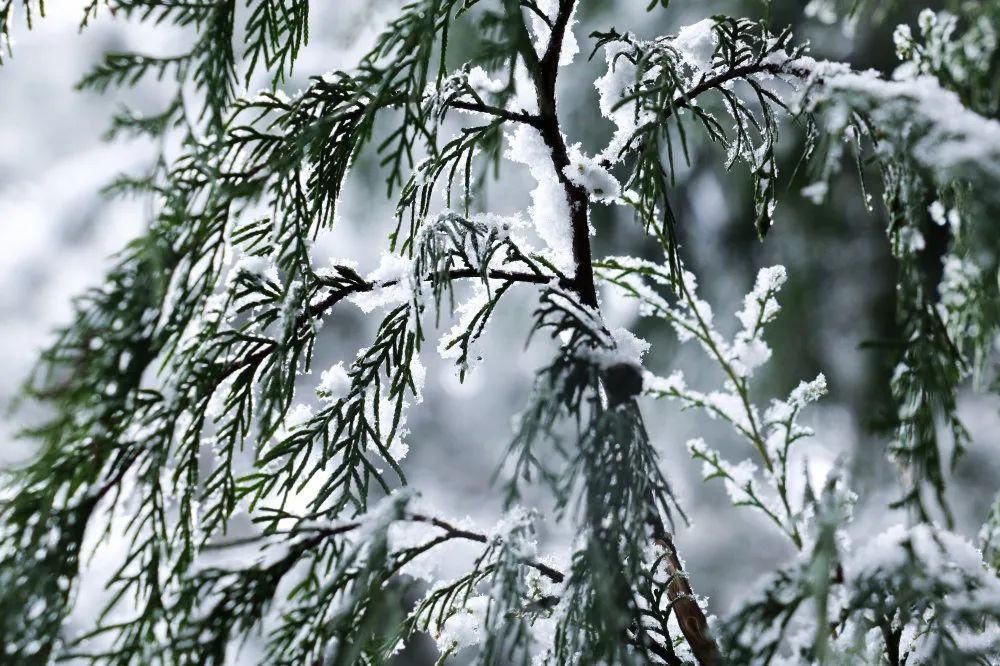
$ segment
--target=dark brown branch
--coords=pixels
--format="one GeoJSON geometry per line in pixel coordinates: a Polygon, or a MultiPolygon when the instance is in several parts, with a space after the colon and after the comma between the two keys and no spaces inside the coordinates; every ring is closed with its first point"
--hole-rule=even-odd
{"type": "Polygon", "coordinates": [[[525,112],[514,112],[498,107],[482,103],[459,100],[452,100],[447,103],[447,107],[488,114],[506,120],[526,124],[537,128],[541,125],[541,120],[538,116],[525,112]]]}
{"type": "Polygon", "coordinates": [[[665,561],[669,578],[667,593],[680,628],[688,644],[699,663],[704,666],[714,666],[722,663],[721,654],[708,626],[707,620],[696,599],[686,573],[679,559],[671,535],[664,530],[653,540],[666,551],[665,561]]]}
{"type": "Polygon", "coordinates": [[[560,55],[565,34],[576,0],[560,0],[559,11],[553,23],[545,53],[539,60],[522,21],[519,43],[527,45],[521,47],[520,51],[533,78],[540,121],[537,127],[550,152],[553,167],[565,193],[570,213],[570,226],[575,273],[573,287],[584,305],[597,308],[597,298],[592,265],[592,257],[589,236],[589,198],[586,190],[570,181],[565,172],[570,163],[566,144],[562,134],[556,108],[556,88],[560,55]]]}
{"type": "MultiPolygon", "coordinates": [[[[482,534],[458,528],[440,519],[419,514],[412,514],[409,520],[430,524],[443,530],[452,537],[465,539],[487,544],[489,539],[487,535],[482,534]]],[[[556,583],[562,583],[565,579],[565,575],[561,572],[538,561],[531,560],[523,562],[528,566],[532,567],[551,580],[556,583]]]]}
{"type": "Polygon", "coordinates": [[[674,652],[671,645],[667,644],[661,644],[646,636],[646,640],[642,640],[637,637],[628,637],[628,641],[637,647],[646,649],[659,657],[669,666],[683,666],[683,663],[674,652]]]}
{"type": "MultiPolygon", "coordinates": [[[[573,288],[585,305],[598,308],[589,234],[589,196],[585,189],[571,182],[564,172],[569,164],[568,151],[561,130],[556,107],[556,88],[561,50],[566,31],[576,0],[560,0],[558,13],[552,24],[549,42],[543,55],[539,60],[521,20],[520,51],[534,82],[541,123],[538,129],[550,152],[552,165],[563,188],[569,205],[574,269],[573,288]]],[[[654,517],[653,540],[668,550],[666,559],[671,580],[667,590],[682,631],[695,657],[702,666],[714,666],[722,662],[720,652],[709,630],[706,617],[694,597],[692,589],[682,568],[671,537],[664,528],[658,515],[654,517]]],[[[680,99],[678,105],[687,106],[690,98],[741,74],[738,68],[722,76],[705,81],[680,99]]],[[[518,3],[507,0],[507,12],[517,11],[516,17],[521,18],[518,3]]]]}

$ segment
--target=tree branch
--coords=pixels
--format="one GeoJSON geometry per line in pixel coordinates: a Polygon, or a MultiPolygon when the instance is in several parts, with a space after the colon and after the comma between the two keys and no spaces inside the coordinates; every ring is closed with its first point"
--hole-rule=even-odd
{"type": "MultiPolygon", "coordinates": [[[[354,294],[370,292],[377,288],[388,287],[398,284],[398,280],[390,280],[378,283],[361,280],[355,283],[342,287],[334,288],[327,297],[309,306],[298,318],[297,327],[303,326],[311,320],[320,317],[344,299],[354,294]]],[[[556,279],[562,286],[569,286],[567,279],[539,273],[495,269],[488,271],[487,275],[490,279],[494,279],[533,284],[547,284],[556,279]]],[[[263,348],[256,352],[247,355],[232,364],[222,374],[220,379],[224,379],[243,368],[259,363],[277,348],[277,343],[270,341],[260,341],[263,348]]],[[[447,277],[450,280],[482,277],[481,271],[470,268],[451,270],[447,277]]],[[[436,276],[427,276],[428,281],[436,276]]]]}
{"type": "MultiPolygon", "coordinates": [[[[683,108],[689,108],[692,102],[701,95],[707,92],[718,88],[730,81],[751,76],[755,74],[769,73],[776,76],[785,75],[794,76],[804,80],[809,80],[813,73],[805,69],[796,67],[789,67],[785,64],[773,64],[755,63],[734,68],[704,80],[690,89],[683,92],[672,100],[665,114],[664,119],[671,117],[674,109],[683,108]]],[[[624,97],[615,104],[615,110],[636,99],[639,95],[635,94],[624,97]]],[[[812,83],[822,83],[822,79],[813,79],[812,83]]]]}
{"type": "MultiPolygon", "coordinates": [[[[570,212],[570,226],[575,273],[573,288],[585,305],[597,308],[597,298],[592,265],[592,257],[589,236],[589,198],[586,190],[570,181],[564,172],[570,163],[567,147],[561,131],[556,105],[556,90],[560,55],[565,34],[576,0],[560,0],[559,11],[553,23],[547,47],[542,58],[538,59],[522,21],[522,42],[527,41],[527,48],[521,51],[533,80],[539,112],[539,125],[536,126],[549,150],[552,165],[565,194],[570,212]],[[528,60],[527,51],[534,57],[535,67],[528,60]]],[[[521,17],[519,8],[517,18],[521,17]]]]}
{"type": "Polygon", "coordinates": [[[525,112],[516,112],[483,103],[458,100],[453,100],[446,103],[448,107],[487,114],[509,121],[523,123],[538,128],[541,123],[541,119],[536,115],[525,112]]]}
{"type": "MultiPolygon", "coordinates": [[[[592,252],[589,235],[589,196],[585,189],[571,182],[564,172],[569,163],[568,151],[561,130],[556,107],[556,89],[560,56],[565,33],[575,6],[575,0],[560,0],[558,13],[552,25],[549,42],[543,55],[534,68],[530,59],[535,53],[529,39],[527,49],[521,49],[534,83],[541,124],[538,129],[550,152],[551,162],[565,193],[569,207],[573,257],[575,270],[572,287],[584,304],[597,309],[598,305],[592,262],[592,252]]],[[[667,549],[667,563],[671,581],[668,585],[668,596],[673,604],[681,630],[701,666],[714,666],[722,661],[720,652],[710,633],[706,618],[694,597],[693,592],[684,572],[671,537],[664,527],[658,514],[652,516],[653,540],[667,549]]],[[[694,96],[729,79],[707,80],[691,91],[694,96]]],[[[521,21],[523,43],[528,31],[521,21]]],[[[741,75],[734,70],[726,74],[733,78],[741,75]]],[[[679,104],[686,106],[689,99],[682,97],[679,104]]],[[[513,3],[507,2],[508,12],[513,3]]],[[[517,18],[522,17],[518,7],[517,18]]]]}
{"type": "MultiPolygon", "coordinates": [[[[490,538],[486,535],[458,528],[440,519],[419,514],[413,514],[408,518],[415,522],[421,522],[430,524],[441,529],[454,538],[460,538],[487,544],[490,538]]],[[[540,562],[533,560],[527,560],[523,563],[535,569],[555,583],[562,583],[565,579],[565,574],[540,562]]]]}
{"type": "MultiPolygon", "coordinates": [[[[320,316],[339,302],[352,294],[370,292],[377,288],[388,287],[398,284],[398,280],[390,280],[379,283],[363,282],[344,288],[336,289],[326,298],[310,306],[300,317],[300,326],[310,319],[320,316]]],[[[509,281],[536,284],[549,284],[553,279],[563,281],[560,277],[530,272],[499,270],[488,270],[488,278],[509,281]]],[[[483,273],[475,268],[451,270],[447,276],[448,280],[464,279],[481,277],[483,273]]],[[[441,276],[427,276],[428,281],[441,276]]]]}
{"type": "MultiPolygon", "coordinates": [[[[491,540],[486,534],[460,528],[440,518],[417,513],[402,516],[401,521],[424,523],[442,530],[449,539],[461,539],[485,544],[491,540]]],[[[307,548],[315,546],[323,539],[348,533],[360,528],[365,524],[359,520],[328,527],[318,527],[307,526],[298,528],[298,532],[308,532],[313,534],[305,543],[307,548]]],[[[206,550],[216,550],[253,544],[265,539],[272,534],[261,534],[225,541],[206,545],[206,550]]],[[[538,571],[547,578],[556,583],[563,583],[566,575],[558,570],[535,560],[524,560],[524,564],[538,571]]]]}
{"type": "Polygon", "coordinates": [[[721,654],[708,626],[707,620],[695,597],[687,575],[681,563],[671,535],[664,529],[659,535],[654,536],[654,541],[667,551],[665,560],[669,577],[667,593],[678,621],[679,626],[693,653],[701,666],[714,666],[722,663],[721,654]]]}

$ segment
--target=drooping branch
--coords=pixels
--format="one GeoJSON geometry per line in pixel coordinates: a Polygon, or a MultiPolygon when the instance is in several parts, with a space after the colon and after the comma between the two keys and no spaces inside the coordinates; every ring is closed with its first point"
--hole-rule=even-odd
{"type": "MultiPolygon", "coordinates": [[[[427,523],[445,531],[450,537],[465,539],[481,543],[486,543],[490,540],[487,535],[459,528],[441,519],[420,514],[413,514],[408,518],[415,522],[427,523]]],[[[535,569],[555,583],[562,583],[565,579],[565,574],[536,560],[525,560],[525,564],[535,569]]]]}
{"type": "MultiPolygon", "coordinates": [[[[330,294],[310,306],[298,316],[297,326],[301,328],[314,319],[321,317],[344,299],[356,294],[371,292],[376,289],[394,286],[400,281],[394,279],[375,283],[358,278],[349,284],[331,289],[330,294]]],[[[548,284],[554,280],[564,282],[562,278],[539,273],[497,269],[488,271],[488,278],[530,284],[548,284]]],[[[277,348],[277,343],[261,340],[262,350],[245,356],[228,367],[222,374],[222,379],[243,368],[259,363],[277,348]]],[[[448,280],[482,278],[482,272],[473,268],[452,270],[444,277],[448,280]]],[[[442,279],[442,276],[428,276],[427,280],[442,279]]]]}

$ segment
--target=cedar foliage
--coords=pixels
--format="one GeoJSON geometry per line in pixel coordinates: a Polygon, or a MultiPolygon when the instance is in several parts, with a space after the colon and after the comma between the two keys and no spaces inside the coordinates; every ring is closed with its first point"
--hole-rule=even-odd
{"type": "MultiPolygon", "coordinates": [[[[266,663],[383,663],[422,631],[435,638],[444,661],[474,642],[479,663],[969,663],[996,663],[1000,649],[999,510],[982,531],[987,560],[950,528],[944,469],[960,455],[969,437],[956,412],[956,394],[970,376],[981,388],[990,375],[998,317],[995,177],[1000,173],[1000,74],[994,3],[965,3],[895,32],[901,69],[895,79],[809,58],[807,46],[769,21],[717,16],[654,40],[609,28],[591,34],[592,57],[606,60],[599,109],[617,128],[607,149],[589,157],[564,134],[557,109],[559,75],[574,53],[575,0],[413,0],[401,8],[354,69],[319,75],[292,97],[282,88],[309,36],[309,0],[92,1],[83,24],[110,10],[115,17],[183,26],[196,36],[189,49],[170,56],[110,52],[79,85],[100,93],[156,77],[175,92],[160,114],[141,116],[125,109],[111,120],[112,136],[174,137],[182,150],[161,156],[148,173],[116,179],[110,194],[148,196],[156,210],[147,232],[121,251],[102,285],[78,296],[73,319],[42,355],[24,393],[48,406],[50,416],[24,433],[40,445],[34,461],[5,475],[0,518],[0,641],[13,664],[72,659],[104,664],[224,663],[247,637],[262,634],[266,663]],[[856,548],[844,536],[855,497],[839,467],[815,488],[794,461],[812,433],[796,420],[827,388],[822,374],[783,397],[762,395],[752,376],[772,355],[763,333],[778,313],[784,268],[763,269],[738,315],[736,336],[722,336],[686,262],[671,198],[674,174],[696,139],[720,145],[727,167],[746,177],[755,197],[750,222],[761,240],[770,231],[781,186],[775,147],[787,131],[807,136],[802,158],[811,196],[824,200],[827,184],[853,157],[865,186],[881,193],[897,270],[893,445],[910,522],[856,548]],[[501,528],[483,533],[423,512],[405,477],[406,412],[422,399],[421,353],[437,332],[429,320],[454,312],[454,283],[474,282],[474,297],[458,307],[459,323],[439,345],[464,377],[501,299],[512,289],[535,290],[532,334],[555,339],[558,352],[537,374],[504,456],[498,496],[510,511],[501,528]],[[687,444],[708,478],[723,481],[735,506],[760,511],[797,552],[736,609],[711,623],[674,543],[673,528],[686,519],[641,416],[640,400],[669,399],[730,423],[754,460],[734,464],[700,439],[687,444]],[[398,215],[382,267],[365,275],[352,265],[317,266],[309,241],[334,224],[351,163],[365,152],[376,155],[398,215]],[[639,301],[642,313],[698,344],[726,378],[718,390],[692,389],[680,373],[658,378],[640,365],[647,345],[628,331],[607,329],[598,306],[598,285],[639,301]],[[77,584],[84,532],[106,529],[114,511],[127,514],[128,553],[108,584],[109,604],[83,636],[62,631],[77,584]],[[352,364],[324,372],[315,412],[296,404],[299,376],[311,370],[319,326],[350,298],[381,322],[352,364]],[[663,260],[591,256],[590,211],[597,202],[625,209],[658,246],[663,260]],[[542,486],[579,536],[562,571],[537,551],[533,512],[517,508],[526,484],[542,486]],[[499,217],[477,206],[506,153],[538,181],[528,219],[499,217]],[[460,539],[482,548],[466,575],[434,583],[414,605],[407,565],[460,539]],[[467,63],[452,70],[448,38],[459,23],[475,25],[479,39],[467,63]],[[204,563],[213,550],[251,546],[259,556],[234,569],[204,563]],[[943,228],[945,253],[928,261],[925,237],[943,228]],[[237,542],[225,536],[244,512],[256,531],[237,542]],[[252,96],[243,90],[256,72],[267,72],[271,88],[252,96]],[[401,523],[426,528],[412,544],[393,536],[401,523]],[[531,246],[532,225],[545,247],[531,246]]],[[[8,38],[16,9],[32,20],[45,12],[40,1],[0,2],[0,34],[8,38]]],[[[846,18],[865,10],[857,1],[842,9],[846,18]]]]}

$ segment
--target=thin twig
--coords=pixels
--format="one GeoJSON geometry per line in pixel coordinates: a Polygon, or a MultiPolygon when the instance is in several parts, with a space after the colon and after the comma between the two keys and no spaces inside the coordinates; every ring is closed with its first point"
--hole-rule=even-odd
{"type": "Polygon", "coordinates": [[[506,120],[526,124],[537,128],[541,125],[541,120],[538,116],[525,112],[515,112],[498,107],[482,103],[459,100],[452,100],[447,103],[448,107],[464,110],[488,114],[506,120]]]}
{"type": "MultiPolygon", "coordinates": [[[[440,518],[417,513],[404,516],[401,520],[428,524],[442,530],[449,539],[462,539],[485,544],[491,540],[488,535],[458,527],[440,518]]],[[[358,520],[331,526],[301,526],[295,529],[298,533],[312,533],[305,543],[306,547],[313,547],[324,539],[348,533],[363,527],[363,523],[358,520]]],[[[272,534],[260,534],[226,541],[207,544],[204,550],[217,550],[245,546],[267,539],[272,534]]],[[[562,583],[565,579],[565,573],[535,560],[525,560],[523,564],[535,569],[555,583],[562,583]]],[[[291,532],[284,532],[285,536],[291,532]]]]}

